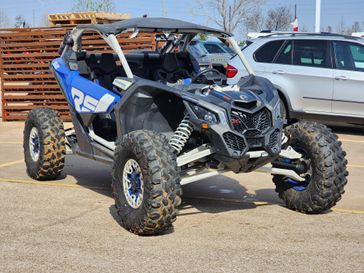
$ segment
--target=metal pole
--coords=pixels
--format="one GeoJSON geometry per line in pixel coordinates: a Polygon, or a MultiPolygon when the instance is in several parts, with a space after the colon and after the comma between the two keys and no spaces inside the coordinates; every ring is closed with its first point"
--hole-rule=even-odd
{"type": "Polygon", "coordinates": [[[168,16],[167,13],[166,3],[165,0],[161,0],[162,7],[162,11],[163,17],[167,17],[168,16]]]}
{"type": "Polygon", "coordinates": [[[316,0],[316,8],[315,25],[315,32],[320,32],[320,24],[321,8],[321,0],[316,0]]]}
{"type": "Polygon", "coordinates": [[[295,13],[294,14],[296,20],[297,17],[297,6],[295,3],[294,7],[295,13]]]}

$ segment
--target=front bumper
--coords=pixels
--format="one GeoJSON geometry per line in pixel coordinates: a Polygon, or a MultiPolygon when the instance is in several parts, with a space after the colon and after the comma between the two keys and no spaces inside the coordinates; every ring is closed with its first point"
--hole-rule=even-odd
{"type": "Polygon", "coordinates": [[[237,173],[251,171],[268,163],[278,156],[281,150],[283,120],[274,115],[274,111],[266,107],[252,113],[243,112],[243,119],[244,122],[237,124],[234,116],[229,112],[228,119],[228,125],[224,124],[218,124],[212,125],[205,133],[209,137],[211,144],[216,150],[215,158],[226,165],[232,170],[237,173]],[[261,157],[251,158],[250,153],[248,153],[254,151],[265,151],[261,157]],[[232,121],[236,122],[233,125],[232,121]]]}

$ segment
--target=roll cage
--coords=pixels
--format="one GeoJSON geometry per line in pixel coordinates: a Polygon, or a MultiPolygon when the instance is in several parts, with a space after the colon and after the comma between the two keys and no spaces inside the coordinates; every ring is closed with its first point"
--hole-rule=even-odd
{"type": "Polygon", "coordinates": [[[117,39],[117,35],[131,32],[130,39],[136,38],[139,32],[150,32],[157,33],[157,40],[163,41],[166,44],[161,48],[160,53],[164,54],[172,51],[178,47],[180,51],[186,51],[188,45],[196,35],[200,33],[212,35],[226,43],[232,48],[239,57],[249,74],[255,74],[253,70],[240,49],[239,45],[230,33],[224,32],[211,28],[173,19],[157,18],[136,18],[111,24],[99,25],[81,25],[74,28],[65,38],[61,46],[62,56],[66,61],[72,52],[80,51],[82,47],[81,39],[84,32],[88,32],[92,31],[97,32],[114,51],[120,61],[126,75],[130,79],[135,78],[123,51],[117,39]]]}

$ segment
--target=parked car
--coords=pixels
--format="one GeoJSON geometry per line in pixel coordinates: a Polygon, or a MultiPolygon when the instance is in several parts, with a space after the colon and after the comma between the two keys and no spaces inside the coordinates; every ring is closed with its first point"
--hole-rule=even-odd
{"type": "Polygon", "coordinates": [[[225,74],[226,68],[228,62],[235,53],[230,47],[219,41],[215,41],[211,40],[203,41],[196,39],[189,44],[188,51],[196,60],[199,64],[202,70],[210,66],[225,74]]]}
{"type": "MultiPolygon", "coordinates": [[[[276,87],[282,100],[282,112],[288,120],[293,119],[315,119],[346,122],[351,123],[364,124],[364,40],[356,37],[325,33],[283,33],[281,34],[273,34],[247,41],[247,45],[244,49],[244,54],[251,64],[257,75],[268,78],[276,87]]],[[[238,57],[234,56],[230,61],[227,70],[228,84],[237,83],[241,77],[247,74],[238,57]]]]}

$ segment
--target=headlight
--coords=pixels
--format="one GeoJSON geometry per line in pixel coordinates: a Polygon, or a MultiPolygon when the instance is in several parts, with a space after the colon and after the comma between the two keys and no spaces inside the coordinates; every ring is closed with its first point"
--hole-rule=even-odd
{"type": "Polygon", "coordinates": [[[196,105],[191,105],[191,108],[193,112],[194,112],[198,119],[204,120],[206,122],[210,124],[216,124],[218,123],[218,119],[216,114],[209,111],[204,108],[201,107],[196,105]]]}

